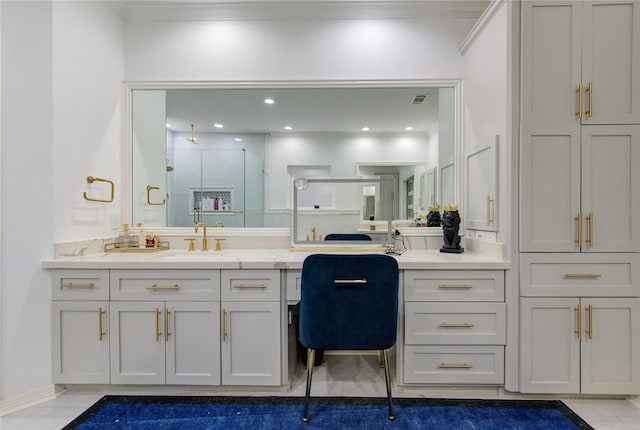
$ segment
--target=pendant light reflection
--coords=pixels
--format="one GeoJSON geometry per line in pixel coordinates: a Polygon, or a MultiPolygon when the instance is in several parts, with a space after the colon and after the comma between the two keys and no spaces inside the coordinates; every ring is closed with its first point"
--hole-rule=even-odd
{"type": "Polygon", "coordinates": [[[192,137],[184,139],[192,143],[197,144],[199,144],[194,136],[194,130],[195,126],[194,124],[190,124],[191,126],[191,136],[192,137]]]}
{"type": "Polygon", "coordinates": [[[297,190],[304,190],[308,188],[308,182],[306,178],[302,177],[300,178],[296,178],[294,181],[294,186],[295,186],[297,190]]]}

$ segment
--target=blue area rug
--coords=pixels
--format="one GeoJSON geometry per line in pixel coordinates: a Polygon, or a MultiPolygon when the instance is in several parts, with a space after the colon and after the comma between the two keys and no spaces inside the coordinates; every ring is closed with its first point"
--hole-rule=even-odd
{"type": "Polygon", "coordinates": [[[68,425],[62,430],[81,429],[91,430],[106,429],[162,430],[167,429],[340,429],[419,429],[442,430],[558,430],[594,429],[559,400],[538,400],[412,399],[400,398],[394,399],[395,421],[389,421],[386,398],[311,398],[308,424],[302,423],[303,399],[287,397],[133,396],[109,396],[104,397],[68,425]]]}

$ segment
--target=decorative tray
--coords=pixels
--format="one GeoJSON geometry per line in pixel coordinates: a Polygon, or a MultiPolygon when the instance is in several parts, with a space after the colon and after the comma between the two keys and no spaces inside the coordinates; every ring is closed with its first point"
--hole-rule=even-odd
{"type": "Polygon", "coordinates": [[[169,242],[159,242],[157,247],[149,247],[141,248],[137,246],[139,245],[129,244],[115,243],[105,244],[104,251],[105,252],[136,253],[150,253],[162,251],[169,249],[169,242]]]}

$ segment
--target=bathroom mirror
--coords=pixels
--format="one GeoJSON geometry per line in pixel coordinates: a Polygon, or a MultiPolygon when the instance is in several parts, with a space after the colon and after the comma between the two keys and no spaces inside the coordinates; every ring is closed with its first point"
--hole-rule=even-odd
{"type": "MultiPolygon", "coordinates": [[[[391,186],[392,219],[405,220],[426,212],[429,200],[441,205],[459,201],[456,177],[458,135],[459,81],[440,82],[436,85],[425,83],[388,82],[360,84],[346,83],[218,84],[190,86],[186,84],[127,84],[130,124],[126,127],[125,152],[131,156],[131,170],[124,178],[132,186],[124,192],[123,221],[157,228],[192,227],[198,221],[211,225],[245,228],[289,228],[293,209],[291,180],[299,170],[312,170],[328,176],[392,176],[396,182],[391,186]],[[433,181],[427,180],[428,172],[433,172],[433,181]]],[[[377,201],[374,195],[367,199],[374,208],[377,201]]]]}

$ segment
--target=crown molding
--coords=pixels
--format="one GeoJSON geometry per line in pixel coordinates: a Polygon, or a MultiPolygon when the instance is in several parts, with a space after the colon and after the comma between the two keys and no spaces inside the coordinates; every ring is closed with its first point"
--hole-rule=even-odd
{"type": "Polygon", "coordinates": [[[506,0],[492,0],[489,5],[480,17],[467,36],[461,44],[459,48],[459,52],[464,55],[467,49],[471,46],[478,36],[491,21],[503,5],[506,5],[506,0]]]}
{"type": "Polygon", "coordinates": [[[237,1],[144,1],[136,0],[134,1],[123,1],[121,9],[123,18],[128,21],[173,21],[178,20],[195,21],[230,20],[285,20],[308,19],[318,20],[327,19],[406,19],[469,18],[476,19],[481,16],[490,0],[458,0],[454,1],[432,0],[421,1],[403,0],[387,0],[381,1],[361,0],[313,0],[299,1],[287,0],[273,1],[269,0],[237,1]]]}

